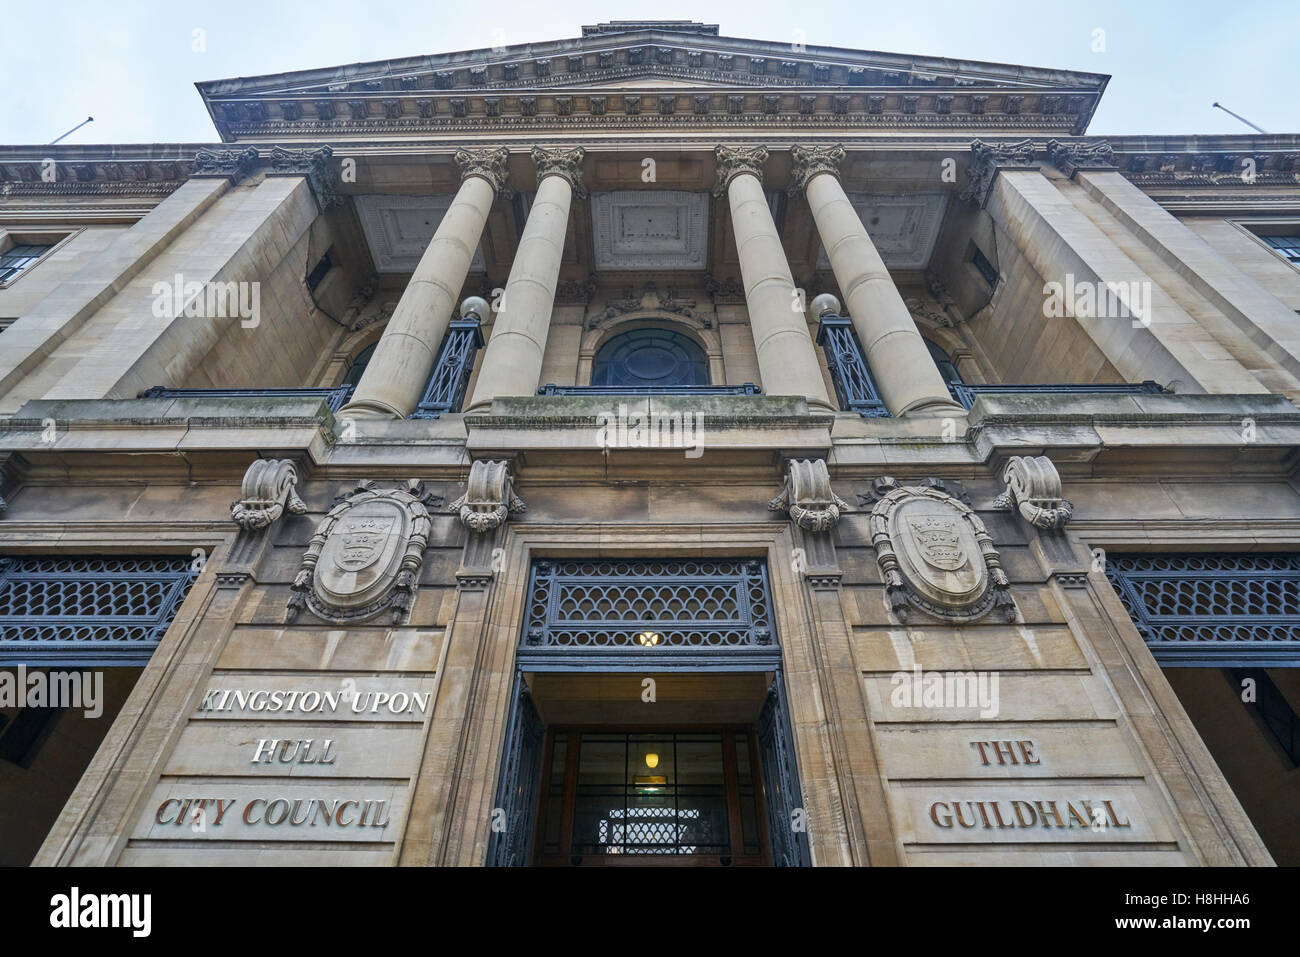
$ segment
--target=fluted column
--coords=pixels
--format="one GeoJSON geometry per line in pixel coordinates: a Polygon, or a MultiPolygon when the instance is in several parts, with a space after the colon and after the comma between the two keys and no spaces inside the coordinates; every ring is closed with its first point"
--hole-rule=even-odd
{"type": "Polygon", "coordinates": [[[945,416],[966,414],[964,408],[954,402],[898,290],[840,182],[838,167],[845,154],[841,146],[805,148],[794,146],[793,193],[804,192],[879,393],[891,415],[945,416]]]}
{"type": "Polygon", "coordinates": [[[538,388],[573,195],[587,195],[581,180],[581,164],[586,151],[580,147],[568,150],[547,150],[535,147],[531,153],[537,168],[538,188],[520,241],[482,362],[474,393],[466,412],[485,411],[496,396],[533,396],[538,388]]]}
{"type": "Polygon", "coordinates": [[[750,323],[764,392],[769,395],[804,395],[811,406],[823,410],[833,409],[803,311],[798,306],[792,274],[762,186],[762,168],[768,156],[768,149],[718,146],[715,152],[717,175],[714,196],[728,196],[750,323]]]}
{"type": "Polygon", "coordinates": [[[507,190],[507,150],[501,147],[478,150],[459,150],[454,157],[462,170],[462,184],[409,281],[349,403],[340,412],[341,416],[406,418],[416,409],[427,384],[497,191],[507,190]]]}

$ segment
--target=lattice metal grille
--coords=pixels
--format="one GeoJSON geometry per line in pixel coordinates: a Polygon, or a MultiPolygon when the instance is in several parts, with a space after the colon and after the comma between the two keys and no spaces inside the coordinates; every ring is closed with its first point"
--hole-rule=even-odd
{"type": "Polygon", "coordinates": [[[1120,599],[1155,656],[1163,662],[1213,666],[1300,666],[1300,553],[1286,554],[1107,556],[1107,574],[1120,599]]]}
{"type": "Polygon", "coordinates": [[[60,663],[136,664],[146,662],[175,615],[198,574],[191,556],[45,556],[41,557],[0,557],[0,661],[33,665],[60,663]]]}
{"type": "Polygon", "coordinates": [[[459,411],[472,372],[477,352],[484,343],[478,320],[470,318],[457,320],[450,323],[423,397],[411,417],[415,419],[439,418],[443,413],[459,411]]]}
{"type": "Polygon", "coordinates": [[[888,417],[889,413],[880,397],[860,343],[853,329],[850,318],[824,315],[819,324],[817,342],[822,348],[842,410],[859,412],[863,417],[888,417]]]}
{"type": "Polygon", "coordinates": [[[739,647],[775,647],[770,611],[765,563],[759,560],[701,560],[537,561],[533,567],[523,647],[598,651],[622,648],[642,650],[719,649],[739,647]]]}

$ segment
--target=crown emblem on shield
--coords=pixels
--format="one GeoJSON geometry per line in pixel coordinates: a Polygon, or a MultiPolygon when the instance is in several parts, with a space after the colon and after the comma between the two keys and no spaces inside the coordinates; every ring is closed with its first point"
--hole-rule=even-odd
{"type": "Polygon", "coordinates": [[[925,560],[933,566],[950,571],[954,571],[964,566],[967,557],[961,543],[961,538],[954,521],[938,516],[925,516],[918,519],[908,520],[911,530],[925,560]]]}
{"type": "Polygon", "coordinates": [[[342,545],[337,561],[340,567],[351,572],[360,571],[376,561],[395,523],[395,519],[389,518],[368,517],[348,522],[342,530],[342,545]]]}

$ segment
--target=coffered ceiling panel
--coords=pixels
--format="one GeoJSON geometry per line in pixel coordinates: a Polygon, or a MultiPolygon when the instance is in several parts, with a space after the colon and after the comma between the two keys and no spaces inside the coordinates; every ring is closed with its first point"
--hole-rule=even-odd
{"type": "MultiPolygon", "coordinates": [[[[937,192],[896,196],[850,193],[849,198],[886,265],[891,269],[924,269],[928,264],[946,209],[949,194],[937,192]]],[[[823,246],[817,260],[819,269],[828,269],[830,264],[823,246]]]]}
{"type": "MultiPolygon", "coordinates": [[[[451,203],[451,196],[358,195],[355,199],[356,209],[378,273],[410,273],[414,270],[451,203]]],[[[472,272],[485,269],[481,244],[476,250],[471,265],[472,272]]]]}
{"type": "Polygon", "coordinates": [[[593,193],[591,199],[597,270],[704,270],[707,262],[708,216],[709,201],[708,192],[663,190],[628,190],[593,193]]]}

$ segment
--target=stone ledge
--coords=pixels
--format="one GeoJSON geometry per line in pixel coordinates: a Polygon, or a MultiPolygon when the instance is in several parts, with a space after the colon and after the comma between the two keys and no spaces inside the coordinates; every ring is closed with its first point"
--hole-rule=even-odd
{"type": "Polygon", "coordinates": [[[41,429],[49,418],[64,426],[146,427],[156,425],[175,427],[182,424],[192,428],[222,428],[319,425],[329,428],[335,422],[324,398],[250,395],[244,396],[77,400],[29,400],[6,423],[9,429],[41,429]]]}

